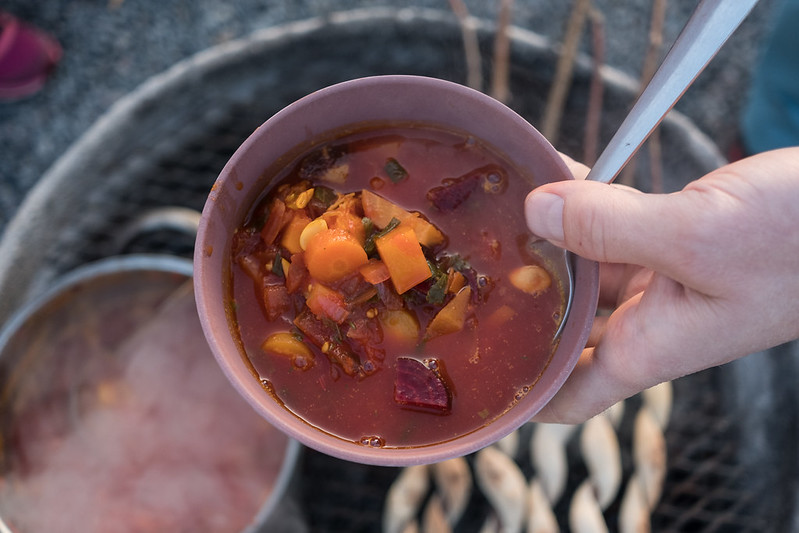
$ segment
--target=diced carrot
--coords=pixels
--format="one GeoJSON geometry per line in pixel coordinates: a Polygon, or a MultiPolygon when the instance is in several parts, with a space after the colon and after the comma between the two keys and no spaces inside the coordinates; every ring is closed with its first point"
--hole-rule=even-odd
{"type": "Polygon", "coordinates": [[[376,285],[388,280],[390,278],[390,274],[384,262],[378,259],[370,259],[368,263],[360,267],[359,271],[365,280],[373,285],[376,285]]]}
{"type": "Polygon", "coordinates": [[[294,211],[291,219],[284,229],[281,239],[281,245],[293,254],[301,252],[302,248],[300,244],[300,237],[304,229],[312,221],[303,211],[294,211]]]}
{"type": "Polygon", "coordinates": [[[420,243],[428,247],[434,247],[444,242],[445,238],[442,232],[431,223],[423,218],[417,213],[410,212],[388,200],[370,191],[363,189],[361,198],[364,214],[369,218],[380,228],[387,226],[393,218],[413,228],[420,243]]]}
{"type": "Polygon", "coordinates": [[[431,277],[432,273],[412,227],[402,224],[385,234],[375,239],[375,244],[381,259],[386,265],[397,293],[402,294],[416,285],[431,277]]]}
{"type": "Polygon", "coordinates": [[[340,229],[327,229],[316,234],[308,241],[305,253],[305,259],[307,267],[312,277],[324,283],[331,283],[357,271],[360,267],[368,262],[367,254],[358,240],[349,233],[340,229]]]}
{"type": "Polygon", "coordinates": [[[467,281],[464,275],[460,272],[451,268],[450,268],[448,272],[447,287],[447,292],[453,294],[457,293],[462,287],[466,285],[467,281]]]}
{"type": "Polygon", "coordinates": [[[469,307],[469,301],[471,297],[471,287],[465,286],[437,313],[428,326],[425,333],[425,340],[429,340],[436,337],[460,331],[464,326],[466,317],[469,307]]]}
{"type": "Polygon", "coordinates": [[[320,283],[313,283],[306,300],[306,304],[316,317],[320,319],[329,319],[337,323],[342,323],[350,315],[344,297],[336,291],[320,283]]]}
{"type": "Polygon", "coordinates": [[[346,231],[355,237],[363,247],[365,240],[365,230],[362,218],[348,210],[336,209],[324,213],[320,218],[324,219],[327,223],[329,229],[340,229],[346,231]]]}
{"type": "Polygon", "coordinates": [[[288,332],[280,332],[270,335],[261,346],[262,350],[265,352],[291,358],[293,365],[299,369],[306,370],[312,367],[314,362],[314,354],[304,342],[288,332]]]}

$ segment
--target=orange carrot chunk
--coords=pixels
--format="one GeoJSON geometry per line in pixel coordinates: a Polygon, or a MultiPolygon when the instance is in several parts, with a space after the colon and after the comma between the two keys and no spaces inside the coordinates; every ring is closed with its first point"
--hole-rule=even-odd
{"type": "Polygon", "coordinates": [[[413,228],[403,223],[386,234],[375,239],[375,244],[381,259],[385,263],[397,293],[401,294],[431,277],[432,273],[420,245],[413,228]]]}
{"type": "Polygon", "coordinates": [[[308,241],[305,256],[306,265],[312,277],[324,283],[332,283],[356,272],[360,267],[368,262],[367,254],[356,238],[346,231],[339,229],[326,229],[316,234],[308,241]]]}
{"type": "Polygon", "coordinates": [[[300,237],[302,232],[311,220],[304,212],[298,211],[294,211],[291,219],[284,229],[281,239],[281,243],[292,255],[303,251],[300,243],[300,237]]]}
{"type": "Polygon", "coordinates": [[[370,259],[368,263],[360,267],[359,271],[365,280],[373,285],[376,285],[388,280],[390,278],[390,274],[384,262],[378,259],[370,259]]]}
{"type": "Polygon", "coordinates": [[[328,227],[332,229],[340,229],[348,232],[359,241],[362,246],[365,240],[365,231],[362,218],[351,212],[343,209],[337,209],[323,213],[320,218],[324,219],[327,223],[328,227]]]}

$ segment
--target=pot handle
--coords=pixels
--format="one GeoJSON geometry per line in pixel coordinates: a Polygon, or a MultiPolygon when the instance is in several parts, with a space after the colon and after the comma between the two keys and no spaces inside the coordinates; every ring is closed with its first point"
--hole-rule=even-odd
{"type": "Polygon", "coordinates": [[[116,237],[114,244],[117,251],[122,252],[136,239],[149,233],[167,230],[185,234],[191,237],[195,237],[198,230],[201,214],[194,209],[176,206],[166,206],[168,207],[155,208],[147,211],[125,225],[116,237]]]}

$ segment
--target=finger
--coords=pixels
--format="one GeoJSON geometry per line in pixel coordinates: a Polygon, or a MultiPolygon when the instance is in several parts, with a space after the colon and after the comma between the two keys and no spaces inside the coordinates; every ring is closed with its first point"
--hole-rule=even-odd
{"type": "Polygon", "coordinates": [[[627,281],[629,277],[629,270],[627,265],[616,263],[604,263],[600,265],[599,277],[600,275],[600,285],[598,307],[601,309],[615,309],[619,304],[620,295],[624,290],[627,281]]]}
{"type": "Polygon", "coordinates": [[[583,164],[576,161],[569,156],[563,153],[558,153],[575,179],[580,180],[584,180],[587,176],[590,170],[587,166],[583,164]]]}
{"type": "Polygon", "coordinates": [[[595,347],[599,341],[606,327],[608,320],[608,316],[604,315],[598,315],[594,318],[588,339],[586,343],[586,347],[591,348],[595,347]]]}
{"type": "MultiPolygon", "coordinates": [[[[599,335],[594,344],[588,343],[577,364],[565,384],[552,399],[532,420],[538,422],[576,424],[584,421],[603,411],[608,407],[650,386],[650,380],[640,369],[647,357],[646,351],[635,357],[629,357],[632,344],[629,338],[622,346],[612,341],[613,323],[624,320],[626,315],[634,312],[637,302],[629,302],[596,328],[592,328],[589,338],[599,335]]],[[[651,379],[653,386],[657,381],[653,375],[651,379]]]]}
{"type": "MultiPolygon", "coordinates": [[[[657,384],[724,363],[756,350],[756,346],[738,346],[738,340],[729,345],[715,335],[708,335],[707,324],[715,322],[709,316],[718,314],[720,302],[695,294],[685,295],[687,289],[665,276],[654,276],[646,293],[637,294],[622,304],[597,331],[592,330],[590,337],[600,334],[596,344],[585,349],[578,363],[566,382],[544,409],[533,418],[537,422],[580,423],[619,401],[657,384]],[[663,305],[667,300],[672,305],[663,305]]],[[[744,332],[743,336],[750,337],[752,332],[744,332]]]]}
{"type": "Polygon", "coordinates": [[[692,210],[689,198],[679,202],[674,195],[650,195],[622,186],[602,184],[598,182],[569,180],[544,185],[531,192],[525,200],[525,213],[529,230],[537,235],[587,258],[601,262],[634,264],[671,274],[679,270],[681,260],[674,254],[675,244],[684,239],[692,210]]]}

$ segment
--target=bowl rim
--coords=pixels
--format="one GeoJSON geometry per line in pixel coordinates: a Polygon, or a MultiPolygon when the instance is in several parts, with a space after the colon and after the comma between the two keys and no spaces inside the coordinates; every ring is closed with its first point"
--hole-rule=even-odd
{"type": "MultiPolygon", "coordinates": [[[[525,423],[552,398],[574,368],[587,340],[598,298],[598,263],[577,257],[574,264],[575,285],[586,284],[588,290],[582,295],[575,294],[575,305],[590,308],[590,320],[579,326],[567,324],[561,338],[572,335],[580,347],[564,357],[557,348],[535,387],[541,387],[544,375],[549,384],[545,394],[530,395],[491,422],[466,434],[444,442],[415,447],[401,448],[390,447],[372,448],[339,438],[313,426],[269,397],[250,368],[242,369],[246,364],[239,349],[231,350],[231,344],[215,335],[217,328],[227,332],[223,335],[232,338],[225,304],[211,297],[210,290],[218,291],[221,297],[224,279],[215,279],[217,272],[208,264],[224,261],[229,252],[230,239],[226,237],[222,252],[212,236],[221,220],[235,218],[244,211],[231,197],[231,189],[236,181],[241,192],[241,181],[245,182],[243,194],[250,194],[249,201],[239,200],[248,210],[256,194],[246,189],[260,178],[273,161],[260,169],[252,168],[254,155],[273,129],[291,119],[293,113],[314,108],[330,109],[329,103],[338,98],[346,98],[350,91],[376,91],[392,89],[437,91],[448,96],[447,104],[469,102],[495,113],[503,122],[525,131],[525,149],[529,149],[531,140],[548,154],[561,179],[574,179],[555,150],[533,126],[510,108],[483,93],[451,81],[417,75],[380,75],[349,80],[320,89],[290,104],[270,117],[242,143],[221,171],[207,199],[200,222],[194,252],[195,296],[202,326],[211,349],[227,377],[254,409],[276,427],[309,447],[335,457],[360,463],[387,466],[403,466],[435,462],[471,453],[497,441],[525,423]],[[557,372],[549,366],[556,360],[564,364],[557,372]],[[246,374],[249,384],[238,378],[246,374]],[[533,401],[535,395],[547,399],[533,401]]],[[[305,126],[308,141],[344,127],[348,124],[344,122],[315,131],[305,126]]],[[[221,265],[221,278],[225,277],[225,267],[221,265]]],[[[240,224],[240,215],[231,227],[240,224]]]]}

